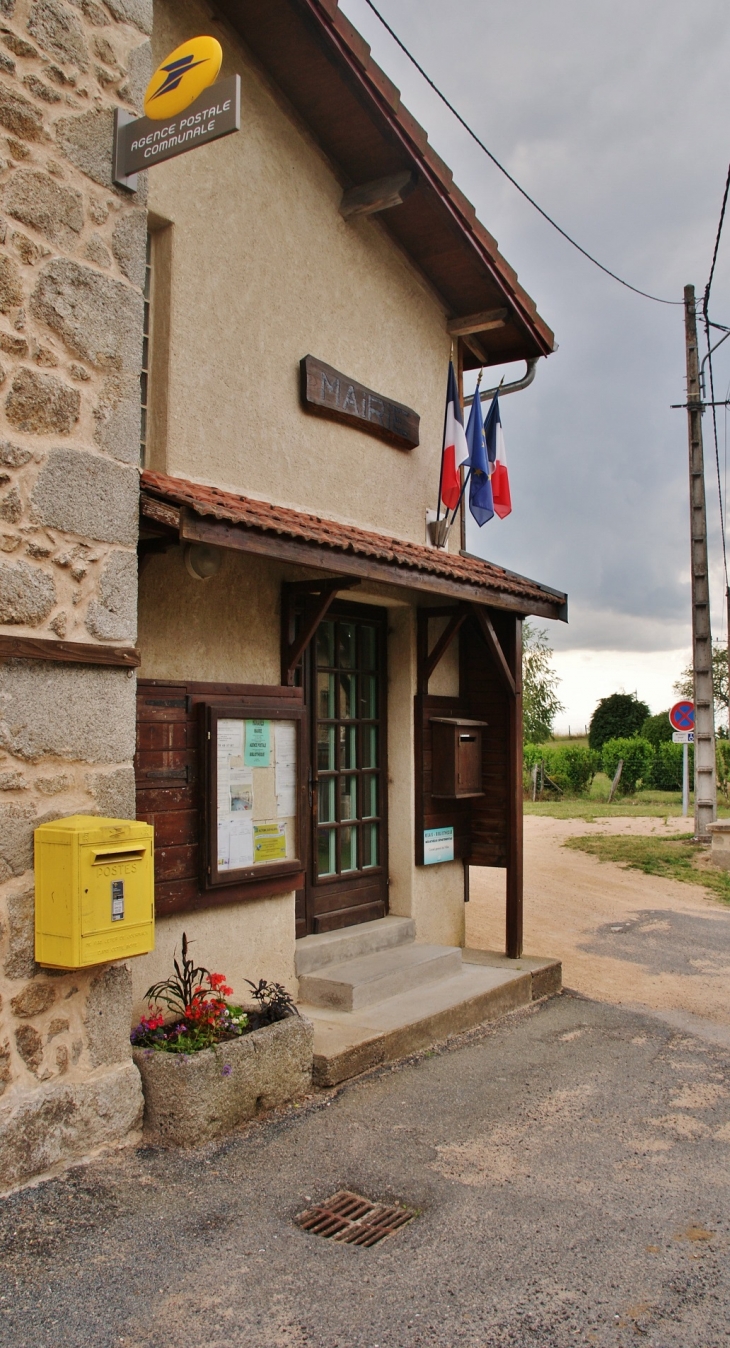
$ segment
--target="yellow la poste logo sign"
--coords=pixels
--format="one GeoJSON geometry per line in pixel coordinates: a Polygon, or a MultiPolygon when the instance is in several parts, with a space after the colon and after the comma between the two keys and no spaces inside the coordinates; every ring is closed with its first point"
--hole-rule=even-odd
{"type": "Polygon", "coordinates": [[[166,120],[176,116],[192,104],[206,88],[215,82],[220,71],[223,55],[221,45],[215,38],[208,36],[199,36],[177,47],[156,70],[147,88],[144,101],[144,114],[152,120],[166,120]]]}

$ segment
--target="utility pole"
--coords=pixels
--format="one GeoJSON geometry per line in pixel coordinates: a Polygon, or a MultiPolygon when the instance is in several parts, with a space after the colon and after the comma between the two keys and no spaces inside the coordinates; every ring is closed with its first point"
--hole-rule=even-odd
{"type": "Polygon", "coordinates": [[[692,598],[693,671],[695,712],[694,775],[695,800],[694,815],[695,835],[704,840],[709,840],[708,826],[716,819],[716,780],[712,657],[705,487],[702,428],[703,407],[700,388],[695,295],[694,287],[689,285],[684,288],[689,454],[690,518],[692,598]]]}

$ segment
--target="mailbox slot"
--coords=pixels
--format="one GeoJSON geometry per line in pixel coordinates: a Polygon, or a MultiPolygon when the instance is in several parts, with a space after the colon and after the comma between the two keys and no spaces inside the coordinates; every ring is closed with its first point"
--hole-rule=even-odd
{"type": "Polygon", "coordinates": [[[484,795],[482,784],[482,734],[487,722],[458,718],[445,718],[431,718],[432,736],[432,784],[431,795],[436,798],[449,799],[464,799],[484,795]]]}
{"type": "Polygon", "coordinates": [[[126,851],[102,852],[96,852],[94,858],[93,865],[103,865],[140,860],[145,856],[145,848],[126,851]]]}

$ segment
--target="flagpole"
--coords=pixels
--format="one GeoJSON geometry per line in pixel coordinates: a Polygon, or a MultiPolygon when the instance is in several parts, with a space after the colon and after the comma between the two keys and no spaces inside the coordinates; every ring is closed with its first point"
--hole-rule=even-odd
{"type": "MultiPolygon", "coordinates": [[[[438,525],[440,518],[441,496],[443,481],[443,472],[446,426],[447,426],[449,399],[449,385],[447,381],[447,391],[444,415],[444,423],[442,437],[442,446],[437,505],[437,517],[436,524],[438,525]]],[[[450,358],[450,368],[453,363],[453,341],[452,344],[450,358]]],[[[445,515],[448,516],[448,508],[445,515]]]]}
{"type": "Polygon", "coordinates": [[[450,525],[446,526],[449,532],[454,523],[464,495],[466,488],[471,476],[472,469],[470,464],[461,489],[460,495],[454,510],[450,525]]]}
{"type": "Polygon", "coordinates": [[[436,523],[438,524],[440,520],[441,494],[443,483],[444,449],[444,444],[448,414],[448,387],[447,390],[447,397],[444,416],[444,424],[442,436],[442,448],[440,464],[440,469],[437,506],[437,518],[436,523]]]}

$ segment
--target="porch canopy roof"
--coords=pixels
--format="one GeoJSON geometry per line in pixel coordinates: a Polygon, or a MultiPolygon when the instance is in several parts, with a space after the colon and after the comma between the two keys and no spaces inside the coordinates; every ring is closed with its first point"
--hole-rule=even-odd
{"type": "Polygon", "coordinates": [[[497,246],[497,242],[477,218],[475,208],[454,183],[452,171],[429,144],[427,133],[401,102],[400,92],[371,57],[369,46],[339,8],[338,0],[216,0],[215,11],[244,43],[285,104],[319,145],[344,189],[373,188],[400,175],[411,179],[400,203],[378,208],[377,221],[414,264],[444,307],[448,332],[462,339],[465,369],[533,359],[554,351],[554,336],[497,246]]]}
{"type": "Polygon", "coordinates": [[[142,546],[155,547],[155,538],[210,545],[261,555],[312,568],[320,572],[376,582],[531,615],[567,621],[567,595],[495,565],[466,554],[453,553],[399,539],[146,469],[141,476],[142,546]]]}

